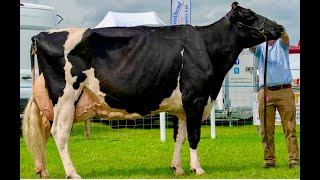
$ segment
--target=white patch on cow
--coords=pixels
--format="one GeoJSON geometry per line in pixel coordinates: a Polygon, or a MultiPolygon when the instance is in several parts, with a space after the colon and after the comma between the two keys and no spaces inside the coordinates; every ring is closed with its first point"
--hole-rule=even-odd
{"type": "Polygon", "coordinates": [[[95,70],[94,68],[91,68],[88,70],[82,72],[87,76],[86,80],[82,83],[84,85],[89,89],[99,98],[99,102],[100,104],[104,104],[105,103],[104,99],[106,95],[106,94],[101,91],[100,90],[99,80],[97,78],[96,79],[94,74],[95,70]]]}
{"type": "Polygon", "coordinates": [[[181,55],[183,59],[184,49],[184,47],[181,52],[181,55]]]}
{"type": "Polygon", "coordinates": [[[187,133],[186,126],[186,121],[184,120],[179,119],[178,126],[178,133],[176,139],[175,146],[172,163],[171,166],[172,167],[175,169],[175,174],[184,174],[184,172],[182,168],[181,161],[181,148],[185,141],[187,133]]]}
{"type": "MultiPolygon", "coordinates": [[[[170,97],[169,98],[165,98],[160,104],[159,107],[160,107],[158,111],[154,111],[157,112],[164,112],[164,111],[172,114],[176,116],[180,119],[186,120],[186,117],[185,112],[183,108],[182,101],[182,92],[181,94],[179,83],[180,85],[180,73],[183,68],[183,61],[178,75],[177,82],[177,86],[173,91],[170,97]]],[[[184,48],[181,52],[182,56],[183,57],[184,48]]]]}
{"type": "MultiPolygon", "coordinates": [[[[71,50],[75,48],[75,47],[81,40],[85,31],[88,29],[86,28],[66,28],[65,30],[69,33],[66,41],[64,45],[64,54],[66,62],[64,69],[65,71],[65,77],[66,83],[68,83],[73,84],[75,81],[76,83],[77,76],[72,77],[71,72],[72,65],[68,60],[68,55],[71,51],[71,50]]],[[[82,89],[81,85],[76,91],[75,94],[75,99],[77,99],[81,93],[82,89]]]]}
{"type": "MultiPolygon", "coordinates": [[[[180,93],[179,82],[177,86],[175,89],[172,93],[170,97],[169,98],[165,98],[160,104],[160,111],[164,111],[175,114],[178,113],[184,113],[184,108],[183,110],[181,95],[182,97],[181,91],[180,93]]],[[[182,119],[185,119],[185,116],[183,116],[182,119]]],[[[178,116],[179,118],[181,117],[179,116],[178,116]]]]}
{"type": "Polygon", "coordinates": [[[85,31],[88,29],[86,28],[67,28],[63,30],[69,32],[68,37],[64,45],[65,50],[64,51],[65,55],[68,55],[73,48],[74,50],[74,48],[81,40],[85,31]]]}
{"type": "Polygon", "coordinates": [[[190,167],[191,171],[195,171],[196,173],[196,175],[201,175],[205,173],[205,171],[201,168],[199,159],[197,151],[197,149],[194,149],[190,148],[190,167]]]}
{"type": "Polygon", "coordinates": [[[214,101],[213,102],[210,96],[208,98],[207,105],[205,106],[202,118],[202,121],[206,120],[210,114],[211,112],[212,107],[213,109],[214,101]]]}

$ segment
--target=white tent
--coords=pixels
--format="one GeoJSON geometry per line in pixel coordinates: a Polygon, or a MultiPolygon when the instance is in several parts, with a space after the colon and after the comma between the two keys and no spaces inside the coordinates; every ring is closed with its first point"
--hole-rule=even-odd
{"type": "Polygon", "coordinates": [[[94,28],[109,27],[113,27],[118,26],[122,27],[129,26],[148,25],[153,25],[158,26],[165,25],[165,23],[157,16],[155,12],[151,11],[152,12],[132,13],[126,13],[109,11],[102,21],[94,28]]]}

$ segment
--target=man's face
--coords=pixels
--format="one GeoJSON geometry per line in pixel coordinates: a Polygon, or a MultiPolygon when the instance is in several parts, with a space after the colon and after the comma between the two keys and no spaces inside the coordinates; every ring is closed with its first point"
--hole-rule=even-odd
{"type": "Polygon", "coordinates": [[[270,46],[274,44],[276,40],[268,40],[268,43],[270,46]]]}

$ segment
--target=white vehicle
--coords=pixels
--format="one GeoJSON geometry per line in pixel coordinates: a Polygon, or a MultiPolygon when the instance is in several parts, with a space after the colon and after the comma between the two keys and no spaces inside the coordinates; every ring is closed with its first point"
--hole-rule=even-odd
{"type": "Polygon", "coordinates": [[[20,114],[22,114],[25,105],[27,101],[30,97],[32,93],[31,78],[30,50],[31,44],[31,37],[37,34],[42,31],[50,29],[57,29],[59,24],[62,20],[61,16],[57,15],[54,8],[49,6],[41,5],[26,3],[20,3],[20,114]],[[59,18],[60,16],[60,20],[58,22],[59,18]]]}

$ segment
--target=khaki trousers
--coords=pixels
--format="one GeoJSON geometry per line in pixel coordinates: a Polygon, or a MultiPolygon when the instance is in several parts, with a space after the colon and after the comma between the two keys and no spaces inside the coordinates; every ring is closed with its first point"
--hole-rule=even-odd
{"type": "Polygon", "coordinates": [[[264,90],[265,89],[261,88],[258,93],[259,109],[258,107],[261,128],[262,142],[264,153],[264,159],[265,163],[274,164],[276,163],[275,151],[274,138],[275,122],[275,118],[276,110],[278,110],[281,118],[281,122],[287,145],[289,157],[289,163],[298,163],[298,157],[299,153],[298,150],[298,146],[296,134],[296,109],[294,93],[291,88],[282,89],[273,91],[267,89],[267,95],[269,96],[269,100],[266,105],[267,107],[266,112],[266,116],[267,134],[269,142],[270,149],[268,149],[266,141],[264,126],[264,90]]]}

